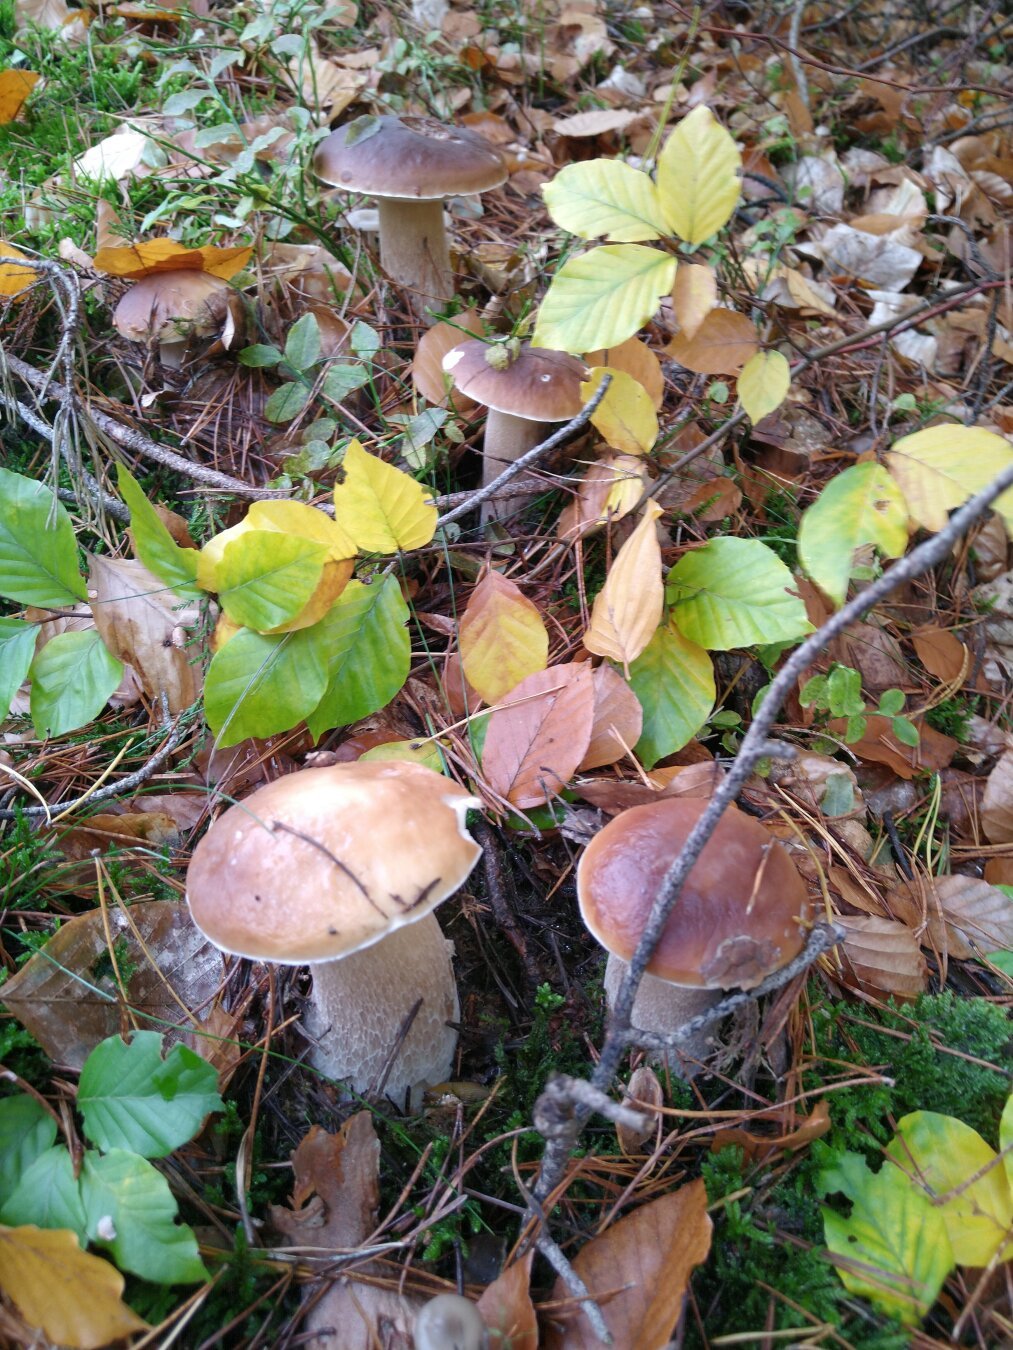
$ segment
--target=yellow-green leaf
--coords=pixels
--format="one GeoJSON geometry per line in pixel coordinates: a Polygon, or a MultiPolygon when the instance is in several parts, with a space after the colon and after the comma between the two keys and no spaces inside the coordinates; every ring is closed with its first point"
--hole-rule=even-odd
{"type": "Polygon", "coordinates": [[[629,455],[645,454],[653,447],[658,435],[659,425],[653,402],[645,389],[635,378],[624,371],[605,366],[591,368],[589,379],[580,385],[581,398],[586,402],[592,397],[606,375],[611,376],[611,383],[602,400],[590,420],[609,446],[629,455]]]}
{"type": "Polygon", "coordinates": [[[1013,1191],[1013,1093],[1011,1093],[1006,1103],[1000,1123],[1000,1131],[999,1136],[1000,1148],[1003,1154],[1003,1161],[1009,1185],[1013,1191]]]}
{"type": "Polygon", "coordinates": [[[655,184],[647,174],[618,160],[597,159],[573,164],[561,170],[552,181],[543,187],[543,194],[549,213],[556,224],[584,239],[602,236],[617,242],[634,242],[658,239],[668,233],[667,222],[655,184]]]}
{"type": "Polygon", "coordinates": [[[956,1264],[985,1267],[1007,1239],[1013,1218],[1013,1195],[997,1154],[974,1129],[953,1117],[929,1111],[918,1111],[905,1116],[897,1123],[897,1134],[885,1151],[935,1207],[944,1220],[956,1264]]]}
{"type": "Polygon", "coordinates": [[[240,523],[212,537],[201,550],[197,567],[197,582],[203,589],[217,592],[219,588],[217,570],[228,544],[242,535],[253,530],[268,531],[302,538],[321,545],[330,561],[352,560],[358,551],[354,542],[340,526],[318,509],[294,501],[268,500],[254,503],[240,523]]]}
{"type": "Polygon", "coordinates": [[[794,581],[791,572],[770,548],[758,540],[725,537],[712,539],[702,547],[686,553],[669,571],[665,595],[672,606],[672,619],[685,636],[709,650],[723,650],[795,640],[812,631],[802,599],[793,591],[794,581]]]}
{"type": "Polygon", "coordinates": [[[364,450],[357,439],[348,444],[342,463],[345,476],[343,483],[334,487],[334,498],[337,520],[363,552],[388,553],[422,547],[433,539],[438,513],[423,486],[401,470],[364,450]]]}
{"type": "Polygon", "coordinates": [[[863,545],[874,544],[884,556],[894,558],[903,555],[908,541],[908,515],[903,493],[883,467],[873,461],[852,466],[832,478],[816,502],[803,513],[797,539],[799,560],[810,577],[838,607],[845,602],[855,550],[863,545]]]}
{"type": "MultiPolygon", "coordinates": [[[[950,424],[930,427],[898,440],[886,454],[885,463],[903,491],[912,518],[924,528],[937,532],[945,525],[948,514],[982,489],[1013,461],[1013,446],[1002,436],[984,429],[950,424]]],[[[992,507],[1003,519],[1008,532],[1013,536],[1013,489],[1009,489],[993,502],[992,507]]]]}
{"type": "Polygon", "coordinates": [[[249,737],[265,737],[288,730],[310,716],[323,698],[327,687],[328,642],[323,624],[298,631],[274,635],[262,635],[244,628],[217,649],[211,661],[205,682],[205,714],[219,746],[229,747],[249,737]]]}
{"type": "Polygon", "coordinates": [[[494,705],[529,675],[546,668],[548,660],[548,635],[538,609],[521,591],[516,584],[496,571],[489,570],[470,596],[460,622],[460,648],[462,668],[467,681],[486,702],[494,705]]]}
{"type": "Polygon", "coordinates": [[[540,308],[532,345],[579,353],[622,343],[655,315],[661,298],[671,290],[675,277],[676,260],[660,251],[637,244],[606,245],[568,259],[553,279],[540,308]]]}
{"type": "Polygon", "coordinates": [[[327,553],[322,546],[308,539],[267,531],[251,530],[230,541],[217,568],[219,596],[224,611],[233,622],[260,632],[271,632],[297,616],[309,602],[321,580],[327,553]]]}
{"type": "Polygon", "coordinates": [[[380,744],[365,751],[359,756],[359,761],[387,761],[394,760],[419,764],[436,772],[443,772],[444,763],[438,742],[431,740],[414,741],[410,740],[398,740],[380,744]]]}
{"type": "Polygon", "coordinates": [[[708,108],[701,104],[692,110],[677,126],[667,140],[658,161],[658,187],[671,229],[689,244],[698,245],[714,235],[730,218],[739,199],[741,158],[730,134],[716,121],[708,108]]]}
{"type": "Polygon", "coordinates": [[[639,758],[647,768],[685,746],[698,732],[712,712],[717,697],[712,659],[705,650],[685,637],[670,624],[659,627],[644,651],[630,666],[630,684],[643,710],[643,728],[635,749],[639,758]]]}
{"type": "Polygon", "coordinates": [[[752,356],[744,365],[738,377],[738,395],[743,408],[754,425],[778,408],[786,396],[790,386],[790,369],[786,358],[778,351],[761,351],[752,356]]]}
{"type": "Polygon", "coordinates": [[[661,574],[661,556],[655,521],[664,513],[655,501],[648,499],[643,517],[614,560],[601,590],[594,601],[590,624],[583,638],[584,646],[593,653],[607,657],[621,665],[628,676],[630,663],[643,652],[657,629],[663,611],[664,589],[661,574]]]}

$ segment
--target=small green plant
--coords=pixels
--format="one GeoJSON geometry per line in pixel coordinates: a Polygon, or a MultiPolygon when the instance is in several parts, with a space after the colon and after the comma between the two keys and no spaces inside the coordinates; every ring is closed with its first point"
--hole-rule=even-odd
{"type": "MultiPolygon", "coordinates": [[[[273,392],[264,408],[264,415],[274,423],[289,423],[301,414],[315,395],[332,404],[339,405],[353,392],[370,382],[371,369],[368,363],[352,364],[335,362],[322,355],[319,322],[314,314],[308,313],[297,320],[288,333],[283,351],[270,344],[255,344],[240,350],[239,363],[247,367],[275,369],[285,381],[273,392]]],[[[350,345],[353,352],[371,355],[378,349],[379,341],[372,329],[359,321],[350,333],[350,345]]],[[[313,441],[307,452],[317,459],[326,450],[325,463],[329,463],[334,449],[313,441]]]]}
{"type": "Polygon", "coordinates": [[[799,699],[802,706],[831,717],[848,719],[843,739],[849,744],[861,740],[867,730],[867,720],[870,713],[886,717],[897,740],[905,745],[916,747],[919,743],[919,730],[902,712],[906,699],[904,694],[899,688],[883,691],[876,708],[870,709],[861,694],[861,674],[849,666],[834,664],[827,675],[818,675],[807,681],[800,692],[799,699]]]}

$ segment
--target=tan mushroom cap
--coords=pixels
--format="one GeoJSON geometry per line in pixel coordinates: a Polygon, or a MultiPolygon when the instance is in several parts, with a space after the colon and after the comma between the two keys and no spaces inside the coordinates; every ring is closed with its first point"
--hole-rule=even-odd
{"type": "Polygon", "coordinates": [[[479,193],[504,183],[508,167],[495,147],[472,131],[445,125],[433,118],[423,116],[369,115],[357,118],[331,133],[320,145],[314,155],[314,173],[325,183],[376,197],[428,200],[479,193]]]}
{"type": "Polygon", "coordinates": [[[193,270],[179,270],[152,274],[132,284],[119,301],[113,315],[113,323],[122,336],[136,342],[156,341],[173,343],[195,330],[203,336],[215,330],[225,314],[225,294],[229,289],[228,282],[216,276],[193,270]]]}
{"type": "Polygon", "coordinates": [[[294,772],[263,787],[226,811],[211,827],[196,848],[187,873],[187,897],[195,924],[216,946],[230,953],[288,964],[333,960],[374,944],[390,932],[421,919],[463,884],[482,851],[463,826],[467,809],[480,803],[454,782],[422,766],[405,762],[390,761],[343,764],[294,772]]]}
{"type": "MultiPolygon", "coordinates": [[[[784,847],[755,819],[729,806],[690,873],[647,969],[652,975],[679,985],[717,989],[752,988],[799,953],[805,940],[800,924],[809,917],[808,889],[784,847]]],[[[701,799],[669,798],[625,811],[610,821],[585,849],[577,871],[578,900],[586,926],[602,945],[625,962],[632,958],[663,876],[709,803],[701,799]]]]}
{"type": "Polygon", "coordinates": [[[489,361],[489,353],[498,349],[488,343],[476,339],[463,342],[447,353],[442,362],[444,371],[450,374],[458,391],[475,402],[495,411],[537,422],[566,421],[578,415],[583,405],[579,387],[589,374],[583,361],[567,353],[544,348],[522,347],[518,356],[500,368],[489,361]]]}

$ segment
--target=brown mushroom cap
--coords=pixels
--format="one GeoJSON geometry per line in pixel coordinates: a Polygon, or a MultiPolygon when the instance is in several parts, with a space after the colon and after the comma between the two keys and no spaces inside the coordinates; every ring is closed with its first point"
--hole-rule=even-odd
{"type": "MultiPolygon", "coordinates": [[[[752,988],[799,953],[804,942],[800,925],[809,915],[808,889],[786,850],[755,820],[733,806],[727,809],[693,867],[647,968],[650,974],[678,985],[709,988],[752,988]]],[[[625,811],[610,821],[585,849],[577,871],[578,898],[584,922],[596,939],[614,955],[628,962],[635,951],[663,877],[708,803],[701,799],[669,798],[625,811]]]]}
{"type": "Polygon", "coordinates": [[[455,346],[443,359],[443,369],[451,375],[458,391],[475,402],[495,411],[537,422],[567,421],[579,413],[583,405],[580,390],[581,382],[587,378],[587,369],[581,360],[564,352],[524,346],[516,357],[500,366],[489,361],[489,353],[501,349],[474,338],[455,346]]]}
{"type": "Polygon", "coordinates": [[[204,336],[216,330],[225,315],[225,294],[229,289],[228,281],[193,269],[155,273],[132,284],[119,301],[113,315],[113,324],[124,338],[138,342],[153,340],[161,342],[177,341],[194,331],[204,336]]]}
{"type": "Polygon", "coordinates": [[[289,964],[329,961],[375,944],[389,932],[420,920],[462,885],[482,851],[463,828],[466,809],[480,804],[462,788],[443,776],[415,763],[387,761],[344,764],[295,772],[266,785],[223,813],[196,847],[187,875],[187,896],[195,923],[217,947],[239,955],[289,964]]]}
{"type": "Polygon", "coordinates": [[[369,115],[357,118],[333,132],[320,145],[314,155],[314,174],[327,184],[377,197],[429,200],[479,193],[502,184],[508,175],[505,162],[495,147],[474,132],[445,125],[433,118],[423,116],[369,115]]]}

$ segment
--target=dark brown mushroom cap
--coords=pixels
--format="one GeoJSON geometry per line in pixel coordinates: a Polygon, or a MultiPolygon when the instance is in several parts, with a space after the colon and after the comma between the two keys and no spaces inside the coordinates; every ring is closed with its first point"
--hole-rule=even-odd
{"type": "Polygon", "coordinates": [[[587,368],[581,360],[564,352],[525,346],[512,361],[505,354],[502,363],[495,361],[495,353],[504,352],[504,347],[475,339],[463,342],[446,354],[442,364],[460,393],[489,409],[537,422],[566,421],[576,416],[583,406],[579,385],[588,377],[587,368]]]}
{"type": "Polygon", "coordinates": [[[505,182],[508,167],[495,147],[474,132],[446,125],[426,116],[367,115],[356,119],[332,132],[320,145],[314,155],[314,174],[327,184],[377,197],[429,200],[483,192],[505,182]]]}
{"type": "Polygon", "coordinates": [[[463,826],[467,808],[480,804],[455,782],[420,765],[397,761],[351,763],[297,771],[265,785],[223,813],[196,846],[187,874],[187,897],[195,924],[219,948],[239,955],[291,964],[332,960],[373,944],[392,931],[421,919],[461,886],[482,852],[463,826]]]}
{"type": "MultiPolygon", "coordinates": [[[[805,939],[799,923],[809,917],[808,889],[786,850],[758,821],[729,806],[692,869],[647,969],[652,975],[675,984],[711,988],[751,988],[799,954],[805,939]]],[[[584,921],[595,938],[613,954],[628,962],[634,953],[662,879],[708,803],[702,799],[670,798],[625,811],[610,821],[585,849],[577,871],[578,898],[584,921]]]]}

